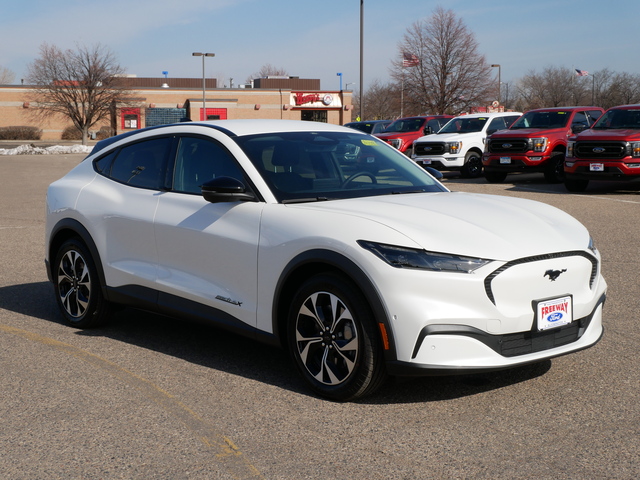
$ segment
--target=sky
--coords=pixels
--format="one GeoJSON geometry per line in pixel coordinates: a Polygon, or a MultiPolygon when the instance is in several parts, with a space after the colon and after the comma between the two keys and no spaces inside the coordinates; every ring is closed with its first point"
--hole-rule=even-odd
{"type": "MultiPolygon", "coordinates": [[[[44,43],[64,49],[101,44],[109,48],[127,73],[143,77],[172,77],[202,77],[202,57],[192,57],[192,52],[214,52],[216,57],[204,59],[206,77],[218,78],[219,86],[243,83],[266,63],[285,70],[291,75],[321,80],[321,90],[339,90],[341,72],[343,88],[358,90],[360,77],[360,0],[109,0],[24,0],[3,3],[0,19],[0,65],[13,71],[17,85],[27,73],[27,68],[39,55],[39,48],[44,43]]],[[[363,74],[365,90],[374,81],[385,83],[390,80],[391,61],[399,56],[399,45],[408,29],[416,22],[428,19],[438,6],[451,10],[464,22],[478,43],[478,51],[491,64],[500,64],[501,81],[513,82],[531,72],[541,73],[546,67],[567,67],[594,72],[606,68],[615,72],[640,73],[640,52],[636,21],[640,16],[640,0],[438,0],[364,0],[364,39],[363,74]]]]}

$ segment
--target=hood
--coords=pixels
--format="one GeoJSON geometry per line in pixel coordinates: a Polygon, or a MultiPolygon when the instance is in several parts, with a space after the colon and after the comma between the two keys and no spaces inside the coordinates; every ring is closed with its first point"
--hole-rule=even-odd
{"type": "Polygon", "coordinates": [[[421,130],[415,130],[417,131],[409,132],[388,132],[380,133],[373,135],[381,139],[403,138],[408,137],[413,137],[417,134],[419,134],[421,130]]]}
{"type": "Polygon", "coordinates": [[[491,135],[491,139],[498,138],[511,138],[532,137],[536,137],[555,134],[560,135],[569,131],[568,127],[564,127],[560,128],[547,129],[543,128],[533,128],[513,129],[501,130],[491,135]]]}
{"type": "MultiPolygon", "coordinates": [[[[426,250],[499,260],[506,260],[559,251],[583,250],[588,247],[589,233],[577,220],[560,210],[542,203],[518,198],[478,194],[443,192],[439,193],[406,194],[331,201],[309,204],[299,204],[295,206],[366,219],[401,233],[407,237],[409,247],[412,241],[426,250]]],[[[365,240],[384,242],[384,238],[361,238],[365,240]]],[[[348,229],[353,222],[343,217],[348,229]]]]}
{"type": "Polygon", "coordinates": [[[587,129],[580,133],[575,139],[579,141],[598,141],[602,140],[623,141],[640,141],[640,130],[634,129],[587,129]]]}
{"type": "Polygon", "coordinates": [[[473,137],[473,138],[480,137],[484,137],[487,135],[482,132],[466,132],[464,133],[454,133],[432,134],[420,137],[416,142],[435,142],[458,141],[463,141],[464,138],[473,137]]]}

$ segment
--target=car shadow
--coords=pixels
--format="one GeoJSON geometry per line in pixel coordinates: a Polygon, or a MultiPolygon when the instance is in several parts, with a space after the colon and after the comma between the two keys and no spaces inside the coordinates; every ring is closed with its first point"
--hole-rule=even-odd
{"type": "MultiPolygon", "coordinates": [[[[306,396],[314,396],[301,379],[284,349],[263,344],[249,338],[228,332],[211,325],[173,318],[131,308],[124,308],[115,312],[108,324],[99,328],[75,331],[77,335],[107,338],[177,358],[191,363],[273,385],[306,396]]],[[[411,378],[390,378],[375,395],[356,401],[365,404],[394,404],[424,402],[434,402],[471,396],[526,381],[545,374],[551,366],[551,360],[535,364],[497,372],[477,374],[411,378]]],[[[33,283],[0,287],[0,308],[44,321],[67,326],[59,311],[52,293],[51,284],[47,282],[33,283]]]]}

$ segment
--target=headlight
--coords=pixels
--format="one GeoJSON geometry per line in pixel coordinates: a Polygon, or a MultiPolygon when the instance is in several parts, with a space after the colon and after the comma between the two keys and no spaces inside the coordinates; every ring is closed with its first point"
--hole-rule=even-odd
{"type": "Polygon", "coordinates": [[[567,144],[566,157],[574,157],[574,151],[575,141],[568,141],[567,144]]]}
{"type": "Polygon", "coordinates": [[[462,148],[462,142],[458,141],[454,141],[456,142],[447,142],[445,145],[446,150],[451,154],[459,154],[462,148]]]}
{"type": "Polygon", "coordinates": [[[636,158],[640,157],[640,142],[632,142],[630,143],[631,155],[632,157],[636,158]]]}
{"type": "Polygon", "coordinates": [[[544,137],[539,137],[541,138],[534,138],[530,139],[531,145],[531,150],[535,152],[544,152],[547,147],[548,142],[548,138],[544,137]]]}
{"type": "Polygon", "coordinates": [[[370,251],[386,262],[390,265],[397,268],[409,268],[461,273],[470,273],[491,262],[491,260],[434,252],[429,252],[425,250],[395,246],[360,240],[358,244],[363,248],[370,251]]]}

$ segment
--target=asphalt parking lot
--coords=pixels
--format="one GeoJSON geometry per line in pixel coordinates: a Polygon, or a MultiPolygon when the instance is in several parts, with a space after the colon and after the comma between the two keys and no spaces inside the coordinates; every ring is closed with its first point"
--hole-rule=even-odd
{"type": "Polygon", "coordinates": [[[524,197],[552,204],[574,215],[589,228],[603,256],[603,273],[609,285],[603,340],[592,349],[531,366],[495,373],[389,382],[378,394],[358,402],[341,404],[320,400],[309,393],[283,352],[215,329],[128,309],[118,312],[107,327],[83,332],[63,324],[43,267],[45,188],[83,158],[78,155],[0,156],[0,381],[0,478],[13,479],[368,479],[640,479],[640,376],[638,365],[640,350],[640,187],[594,183],[585,194],[568,194],[562,185],[544,184],[541,175],[515,175],[502,184],[488,184],[482,179],[465,181],[447,173],[443,182],[452,190],[524,197]]]}

